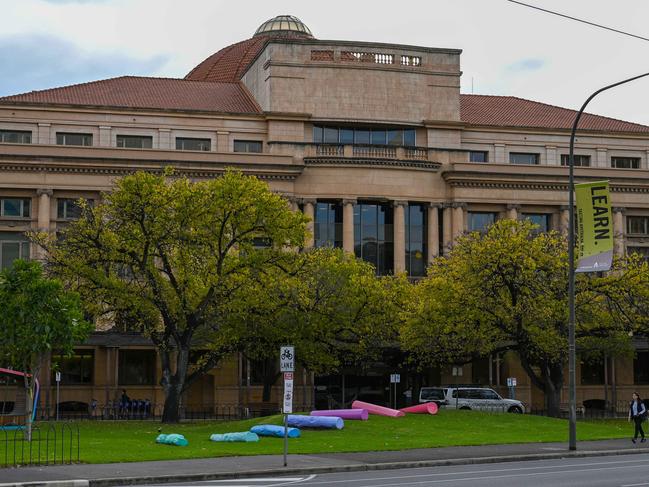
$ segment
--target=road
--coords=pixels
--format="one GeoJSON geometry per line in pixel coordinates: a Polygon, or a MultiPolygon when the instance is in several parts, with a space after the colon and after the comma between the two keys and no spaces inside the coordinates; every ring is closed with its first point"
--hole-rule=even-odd
{"type": "MultiPolygon", "coordinates": [[[[404,487],[408,486],[425,487],[446,486],[469,487],[535,487],[539,486],[566,487],[586,486],[591,487],[649,487],[649,454],[580,458],[444,467],[337,473],[332,474],[279,476],[256,479],[243,479],[173,484],[174,486],[219,487],[284,487],[288,486],[311,487],[404,487]]],[[[163,487],[172,487],[170,483],[163,487]]]]}

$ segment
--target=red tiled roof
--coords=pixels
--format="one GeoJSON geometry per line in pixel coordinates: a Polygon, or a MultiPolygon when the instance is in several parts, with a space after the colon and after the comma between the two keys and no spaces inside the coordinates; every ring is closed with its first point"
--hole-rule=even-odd
{"type": "MultiPolygon", "coordinates": [[[[461,94],[461,121],[471,125],[513,127],[557,129],[571,129],[577,111],[512,96],[497,96],[461,94]]],[[[587,130],[609,132],[624,132],[649,133],[649,126],[624,121],[607,117],[584,113],[580,119],[579,130],[587,130]]]]}
{"type": "Polygon", "coordinates": [[[146,109],[205,111],[227,113],[261,113],[260,107],[241,82],[229,83],[190,81],[182,79],[125,76],[114,78],[9,96],[0,98],[0,104],[27,103],[31,104],[93,106],[146,109]]]}

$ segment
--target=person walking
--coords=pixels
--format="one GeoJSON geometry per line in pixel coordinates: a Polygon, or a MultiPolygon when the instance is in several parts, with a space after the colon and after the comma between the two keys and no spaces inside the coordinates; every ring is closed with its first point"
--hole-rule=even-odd
{"type": "Polygon", "coordinates": [[[633,420],[635,428],[634,431],[634,436],[631,441],[635,444],[639,433],[643,444],[646,441],[645,434],[642,427],[642,423],[647,415],[647,410],[643,402],[636,391],[632,395],[632,400],[629,409],[629,421],[633,420]]]}

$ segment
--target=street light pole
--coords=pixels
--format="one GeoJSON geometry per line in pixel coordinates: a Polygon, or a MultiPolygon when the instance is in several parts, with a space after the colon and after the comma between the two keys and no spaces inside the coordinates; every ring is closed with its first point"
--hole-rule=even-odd
{"type": "Polygon", "coordinates": [[[586,107],[595,96],[604,91],[649,75],[649,72],[606,86],[592,93],[583,104],[576,116],[571,130],[569,156],[569,218],[568,241],[569,286],[569,322],[568,326],[569,352],[569,450],[576,450],[576,356],[575,333],[575,272],[574,251],[575,243],[574,230],[575,226],[574,203],[574,143],[578,124],[586,107]]]}

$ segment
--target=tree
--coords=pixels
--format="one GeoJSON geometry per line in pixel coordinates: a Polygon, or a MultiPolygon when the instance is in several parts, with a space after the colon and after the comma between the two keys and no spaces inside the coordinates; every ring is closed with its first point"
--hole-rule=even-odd
{"type": "Polygon", "coordinates": [[[321,248],[294,255],[289,274],[280,274],[276,271],[260,274],[246,283],[253,289],[239,289],[248,299],[231,300],[234,307],[222,313],[222,318],[230,328],[230,334],[237,337],[238,349],[247,357],[262,362],[264,385],[262,401],[269,401],[271,388],[279,377],[278,354],[280,345],[293,344],[296,348],[296,360],[309,370],[319,374],[330,373],[344,366],[359,366],[379,356],[383,348],[397,341],[398,322],[401,317],[401,307],[408,284],[404,277],[377,277],[371,265],[339,249],[321,248]]]}
{"type": "MultiPolygon", "coordinates": [[[[414,354],[422,364],[461,362],[496,351],[512,350],[517,352],[523,368],[533,384],[545,392],[546,410],[552,415],[558,415],[568,349],[567,336],[567,245],[565,239],[555,232],[538,233],[533,225],[526,221],[503,220],[495,223],[485,234],[475,232],[461,237],[447,258],[439,258],[430,267],[428,276],[417,286],[401,336],[405,348],[414,354]]],[[[612,354],[629,352],[631,346],[629,335],[640,321],[647,321],[641,314],[646,302],[639,298],[648,288],[648,265],[633,257],[616,260],[612,271],[605,275],[578,274],[576,291],[577,335],[578,350],[583,356],[606,352],[612,354]]]]}
{"type": "Polygon", "coordinates": [[[73,285],[96,314],[107,314],[120,320],[121,326],[136,330],[150,337],[160,356],[162,371],[161,383],[165,396],[162,422],[177,422],[180,417],[181,396],[193,382],[215,366],[223,355],[232,351],[232,342],[222,332],[218,317],[232,299],[249,299],[237,290],[245,285],[251,275],[273,268],[280,269],[293,253],[286,249],[302,246],[305,235],[305,216],[290,210],[287,200],[269,190],[267,185],[254,177],[228,170],[224,176],[209,181],[193,182],[185,178],[174,178],[170,172],[161,175],[139,172],[118,180],[113,192],[104,195],[102,203],[92,208],[86,204],[81,218],[69,226],[56,241],[42,234],[33,237],[48,250],[52,270],[73,285]],[[202,350],[194,363],[190,365],[190,352],[193,348],[202,350]]]}
{"type": "Polygon", "coordinates": [[[40,263],[16,260],[10,268],[3,270],[0,275],[0,363],[25,373],[25,387],[28,392],[26,416],[26,439],[31,440],[32,417],[35,388],[35,382],[49,353],[55,349],[64,355],[72,353],[74,345],[83,341],[91,330],[91,325],[83,319],[83,312],[79,295],[65,289],[60,281],[45,277],[40,263]]]}

